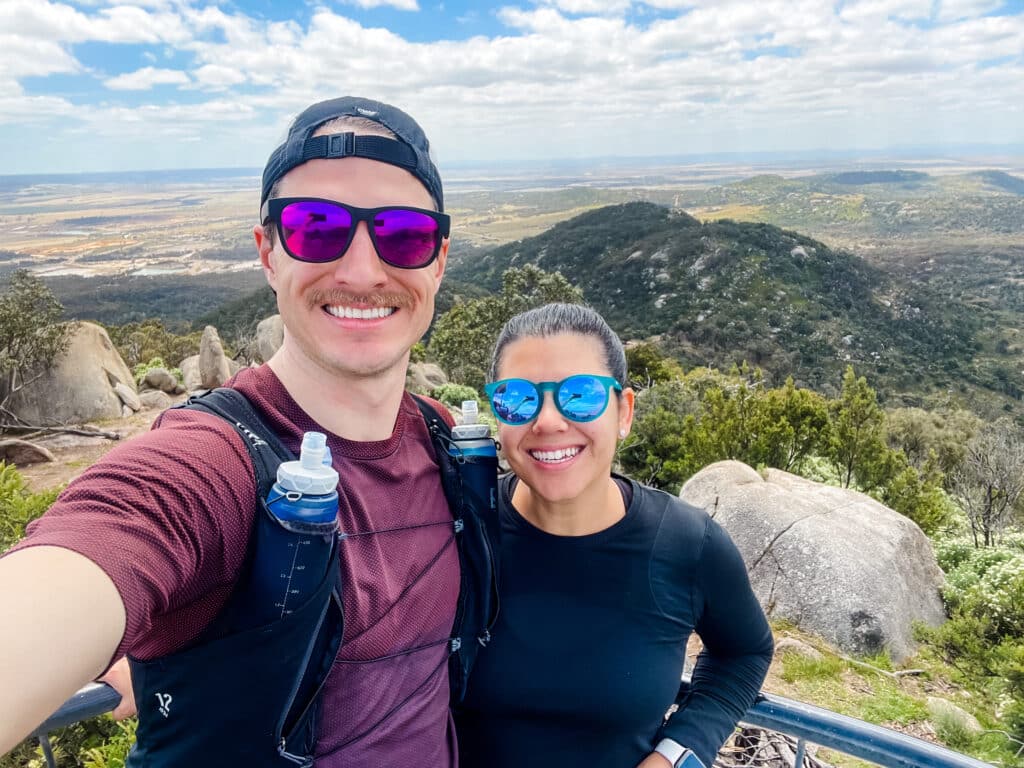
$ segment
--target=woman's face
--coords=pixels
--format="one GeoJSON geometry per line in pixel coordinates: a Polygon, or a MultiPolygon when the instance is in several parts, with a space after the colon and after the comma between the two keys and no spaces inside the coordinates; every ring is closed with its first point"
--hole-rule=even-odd
{"type": "MultiPolygon", "coordinates": [[[[620,431],[629,432],[633,414],[633,392],[627,388],[620,398],[613,388],[607,409],[595,421],[575,422],[563,416],[555,406],[552,392],[544,392],[541,411],[535,420],[519,427],[499,422],[498,435],[510,467],[539,499],[553,503],[569,501],[597,488],[604,488],[609,476],[620,431]]],[[[497,379],[520,378],[535,382],[560,381],[575,374],[593,374],[610,376],[600,342],[594,337],[570,333],[543,338],[527,337],[508,344],[504,349],[497,374],[497,379]]]]}

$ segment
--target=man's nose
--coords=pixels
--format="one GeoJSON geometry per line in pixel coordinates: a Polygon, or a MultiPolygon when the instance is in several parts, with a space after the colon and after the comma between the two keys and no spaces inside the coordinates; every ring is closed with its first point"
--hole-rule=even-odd
{"type": "Polygon", "coordinates": [[[338,282],[357,288],[361,286],[379,286],[386,282],[388,277],[385,266],[379,257],[370,235],[367,222],[359,222],[349,245],[342,257],[335,264],[334,276],[338,282]]]}

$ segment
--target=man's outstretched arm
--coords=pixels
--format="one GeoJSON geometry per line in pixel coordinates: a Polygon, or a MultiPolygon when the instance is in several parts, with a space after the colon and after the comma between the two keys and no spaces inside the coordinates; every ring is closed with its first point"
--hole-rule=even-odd
{"type": "Polygon", "coordinates": [[[0,740],[0,755],[5,754],[27,736],[81,686],[105,671],[125,631],[126,614],[122,599],[110,578],[91,560],[70,550],[49,546],[38,546],[20,550],[0,559],[0,740]]]}

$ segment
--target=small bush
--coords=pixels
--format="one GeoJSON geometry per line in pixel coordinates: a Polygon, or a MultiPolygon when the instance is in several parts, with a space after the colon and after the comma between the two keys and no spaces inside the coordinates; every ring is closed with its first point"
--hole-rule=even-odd
{"type": "Polygon", "coordinates": [[[0,552],[5,551],[23,537],[27,524],[39,517],[48,509],[60,492],[59,488],[37,493],[29,492],[24,479],[14,466],[0,461],[0,552]]]}
{"type": "Polygon", "coordinates": [[[480,396],[478,392],[471,387],[459,384],[449,383],[431,389],[430,396],[448,406],[452,407],[461,408],[463,400],[475,400],[479,402],[481,412],[487,406],[480,402],[480,396]]]}
{"type": "Polygon", "coordinates": [[[932,719],[937,735],[946,746],[959,751],[967,751],[973,746],[976,739],[975,735],[965,727],[961,719],[949,712],[938,712],[932,719]]]}
{"type": "Polygon", "coordinates": [[[84,768],[124,768],[129,750],[134,743],[137,726],[137,719],[133,718],[115,723],[117,730],[103,745],[85,750],[84,768]]]}

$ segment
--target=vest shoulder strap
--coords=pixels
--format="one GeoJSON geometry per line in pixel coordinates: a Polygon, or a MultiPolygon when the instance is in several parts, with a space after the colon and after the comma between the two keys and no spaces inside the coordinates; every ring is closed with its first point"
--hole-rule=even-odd
{"type": "Polygon", "coordinates": [[[242,438],[251,457],[256,477],[259,497],[265,497],[276,480],[276,475],[279,464],[296,458],[267,425],[263,417],[252,405],[248,398],[238,390],[227,387],[219,387],[191,397],[184,403],[176,407],[200,410],[219,416],[233,426],[242,438]]]}
{"type": "Polygon", "coordinates": [[[451,428],[447,421],[442,417],[432,403],[418,395],[412,394],[413,398],[420,410],[427,425],[440,469],[443,491],[454,516],[461,517],[463,502],[462,490],[458,475],[459,470],[450,453],[452,438],[451,428]]]}

